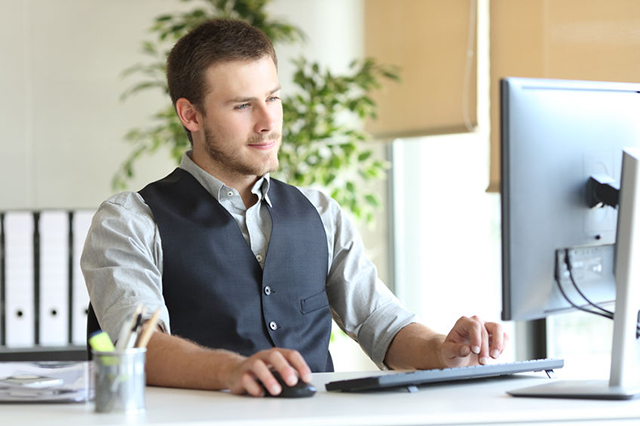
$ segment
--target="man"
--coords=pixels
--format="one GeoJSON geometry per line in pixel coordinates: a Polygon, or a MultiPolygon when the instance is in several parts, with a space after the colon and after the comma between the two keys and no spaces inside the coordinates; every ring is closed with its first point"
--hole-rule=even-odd
{"type": "Polygon", "coordinates": [[[240,21],[212,20],[194,30],[177,42],[167,61],[168,88],[177,113],[192,143],[192,150],[185,155],[179,168],[167,177],[149,185],[138,193],[128,192],[115,195],[100,206],[88,236],[81,264],[100,326],[114,338],[139,302],[150,310],[161,309],[161,325],[148,344],[146,372],[149,385],[229,390],[261,397],[265,391],[275,395],[282,390],[271,371],[277,370],[288,385],[311,380],[311,371],[331,371],[333,367],[328,349],[332,318],[353,338],[381,368],[426,369],[482,363],[499,356],[504,347],[504,332],[499,324],[483,322],[476,317],[460,319],[447,337],[417,323],[377,278],[375,267],[366,259],[360,238],[337,204],[319,191],[296,188],[269,178],[269,172],[277,170],[283,118],[275,50],[265,34],[240,21]]]}

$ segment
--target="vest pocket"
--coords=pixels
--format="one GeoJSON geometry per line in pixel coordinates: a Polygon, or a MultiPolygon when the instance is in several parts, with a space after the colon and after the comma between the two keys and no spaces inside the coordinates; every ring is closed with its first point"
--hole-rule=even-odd
{"type": "Polygon", "coordinates": [[[328,297],[325,290],[317,294],[301,300],[301,313],[304,315],[320,309],[329,305],[328,297]]]}

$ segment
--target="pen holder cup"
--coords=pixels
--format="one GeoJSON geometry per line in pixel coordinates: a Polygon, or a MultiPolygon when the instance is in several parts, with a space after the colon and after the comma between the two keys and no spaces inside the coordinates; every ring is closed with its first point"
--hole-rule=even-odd
{"type": "Polygon", "coordinates": [[[95,396],[95,412],[120,412],[133,413],[145,410],[145,370],[146,348],[134,348],[121,351],[109,352],[93,351],[93,372],[95,396]]]}

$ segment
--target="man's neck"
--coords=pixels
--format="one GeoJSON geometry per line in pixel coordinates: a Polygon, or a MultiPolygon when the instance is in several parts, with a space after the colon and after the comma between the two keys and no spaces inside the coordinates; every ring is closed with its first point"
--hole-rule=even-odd
{"type": "Polygon", "coordinates": [[[227,186],[236,190],[237,190],[246,208],[249,208],[255,204],[258,200],[257,195],[253,194],[252,191],[254,184],[262,177],[241,174],[231,172],[222,167],[217,166],[215,163],[205,160],[203,161],[200,156],[192,155],[191,160],[203,170],[222,182],[227,186]]]}

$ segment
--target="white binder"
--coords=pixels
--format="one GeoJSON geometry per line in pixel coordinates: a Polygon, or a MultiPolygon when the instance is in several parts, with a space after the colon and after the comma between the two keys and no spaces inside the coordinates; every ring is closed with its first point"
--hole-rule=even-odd
{"type": "Polygon", "coordinates": [[[74,212],[73,229],[73,272],[72,293],[72,343],[81,346],[86,345],[86,333],[87,311],[89,298],[87,290],[80,266],[80,258],[84,247],[84,243],[95,211],[91,210],[79,210],[74,212]]]}
{"type": "Polygon", "coordinates": [[[39,342],[40,346],[63,346],[68,344],[69,338],[69,226],[68,213],[64,211],[41,211],[39,223],[40,247],[40,265],[39,342]]]}
{"type": "Polygon", "coordinates": [[[32,347],[35,342],[34,276],[34,249],[33,245],[34,233],[34,225],[33,212],[5,212],[5,220],[4,224],[5,230],[5,296],[6,308],[5,315],[6,347],[32,347]]]}

